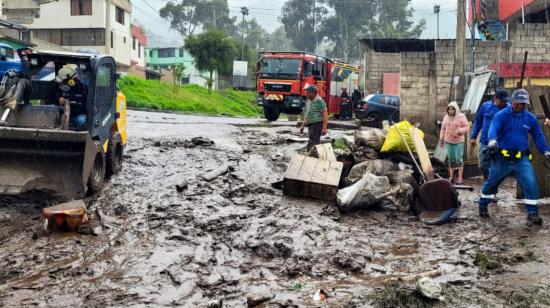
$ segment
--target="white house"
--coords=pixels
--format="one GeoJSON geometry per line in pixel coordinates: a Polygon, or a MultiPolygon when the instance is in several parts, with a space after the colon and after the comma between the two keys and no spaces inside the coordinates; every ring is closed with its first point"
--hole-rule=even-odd
{"type": "Polygon", "coordinates": [[[128,71],[131,64],[132,46],[131,21],[132,3],[128,0],[69,0],[47,1],[21,0],[3,0],[2,14],[7,20],[19,23],[31,29],[31,41],[35,39],[52,43],[74,51],[85,48],[94,49],[101,53],[110,55],[115,58],[119,71],[128,71]]]}

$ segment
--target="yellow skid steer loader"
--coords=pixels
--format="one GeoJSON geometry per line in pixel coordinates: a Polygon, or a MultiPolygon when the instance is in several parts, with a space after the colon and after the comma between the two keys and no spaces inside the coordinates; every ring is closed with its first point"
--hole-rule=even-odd
{"type": "Polygon", "coordinates": [[[45,192],[67,199],[81,198],[87,193],[97,193],[102,189],[105,178],[120,171],[122,167],[123,152],[126,142],[126,100],[123,94],[117,91],[116,82],[116,65],[114,59],[109,56],[93,54],[43,51],[23,55],[23,69],[17,82],[3,82],[2,86],[17,84],[25,89],[8,93],[17,93],[16,104],[12,101],[3,105],[0,99],[0,115],[4,115],[0,122],[0,195],[16,195],[37,192],[45,192]],[[68,71],[72,72],[64,76],[59,75],[68,71]]]}

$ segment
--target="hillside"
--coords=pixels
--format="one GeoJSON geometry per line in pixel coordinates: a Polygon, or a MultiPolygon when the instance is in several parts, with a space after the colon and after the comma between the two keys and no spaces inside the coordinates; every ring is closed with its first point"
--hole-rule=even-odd
{"type": "Polygon", "coordinates": [[[127,76],[122,78],[118,81],[118,85],[121,91],[126,95],[129,107],[148,109],[171,111],[180,111],[186,113],[192,113],[214,115],[239,116],[254,117],[261,115],[261,109],[253,103],[254,101],[255,93],[231,90],[212,91],[210,94],[207,89],[199,86],[190,84],[181,86],[176,86],[163,83],[153,80],[145,80],[131,76],[127,76]]]}

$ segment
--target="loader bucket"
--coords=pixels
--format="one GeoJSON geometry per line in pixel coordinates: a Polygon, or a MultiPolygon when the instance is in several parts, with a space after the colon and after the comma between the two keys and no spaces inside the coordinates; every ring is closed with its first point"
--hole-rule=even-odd
{"type": "Polygon", "coordinates": [[[97,151],[97,145],[89,136],[88,132],[78,132],[58,130],[0,127],[0,195],[16,195],[38,191],[54,194],[66,199],[71,199],[83,196],[86,192],[87,183],[97,151]]]}

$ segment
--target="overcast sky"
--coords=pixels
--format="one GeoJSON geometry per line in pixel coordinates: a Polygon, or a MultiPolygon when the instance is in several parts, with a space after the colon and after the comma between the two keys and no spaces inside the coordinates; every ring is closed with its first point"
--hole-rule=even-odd
{"type": "MultiPolygon", "coordinates": [[[[415,10],[414,20],[426,19],[426,28],[421,38],[436,38],[437,32],[437,20],[432,8],[436,4],[441,5],[440,20],[440,38],[454,38],[456,29],[456,12],[457,0],[441,0],[437,1],[425,0],[412,0],[412,6],[415,10]]],[[[165,38],[164,45],[177,45],[181,44],[181,39],[175,31],[170,29],[169,24],[158,17],[158,10],[166,4],[170,0],[132,0],[134,8],[133,19],[146,27],[148,33],[154,32],[157,37],[165,38]]],[[[246,6],[250,8],[250,13],[249,18],[254,17],[264,27],[270,31],[282,24],[277,20],[285,0],[228,0],[230,11],[232,15],[241,17],[239,7],[246,6]]]]}

